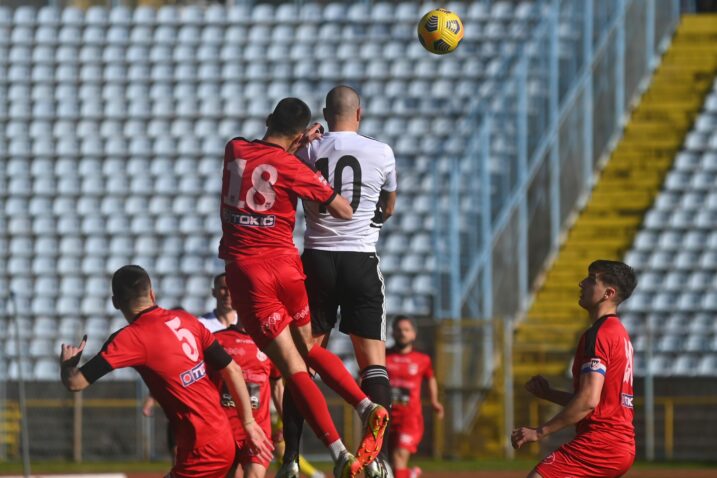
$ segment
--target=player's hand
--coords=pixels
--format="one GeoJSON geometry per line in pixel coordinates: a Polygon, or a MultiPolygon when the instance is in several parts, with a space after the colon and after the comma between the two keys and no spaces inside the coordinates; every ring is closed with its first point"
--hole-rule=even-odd
{"type": "Polygon", "coordinates": [[[81,356],[86,344],[87,340],[87,335],[84,335],[80,344],[78,347],[62,344],[61,349],[60,358],[61,366],[69,368],[76,367],[79,363],[81,356]]]}
{"type": "Polygon", "coordinates": [[[274,447],[270,439],[266,435],[263,430],[256,421],[252,421],[249,425],[245,424],[244,427],[249,439],[250,447],[252,454],[260,458],[268,461],[272,461],[274,447]]]}
{"type": "Polygon", "coordinates": [[[551,389],[550,385],[547,379],[540,375],[532,376],[525,385],[525,389],[530,393],[538,398],[545,399],[548,395],[551,389]]]}
{"type": "Polygon", "coordinates": [[[511,443],[514,449],[518,449],[522,447],[525,443],[536,442],[540,439],[540,434],[538,429],[530,427],[521,427],[514,430],[511,434],[511,443]]]}
{"type": "Polygon", "coordinates": [[[312,142],[317,139],[319,139],[323,136],[324,130],[323,126],[319,123],[315,122],[307,129],[303,136],[301,144],[306,144],[312,142]]]}
{"type": "Polygon", "coordinates": [[[143,402],[142,412],[145,417],[149,417],[153,416],[153,409],[155,404],[154,399],[150,396],[145,399],[144,404],[143,402]]]}
{"type": "Polygon", "coordinates": [[[438,418],[441,419],[444,417],[444,409],[443,405],[439,402],[433,402],[432,405],[433,410],[438,418]]]}

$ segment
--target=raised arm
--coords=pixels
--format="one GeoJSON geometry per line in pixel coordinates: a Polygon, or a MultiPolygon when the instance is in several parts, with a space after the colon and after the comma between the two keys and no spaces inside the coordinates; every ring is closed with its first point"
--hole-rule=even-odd
{"type": "Polygon", "coordinates": [[[76,392],[85,389],[91,384],[82,373],[77,366],[78,365],[87,341],[86,334],[78,347],[62,344],[60,356],[61,374],[61,380],[64,386],[70,391],[76,392]]]}

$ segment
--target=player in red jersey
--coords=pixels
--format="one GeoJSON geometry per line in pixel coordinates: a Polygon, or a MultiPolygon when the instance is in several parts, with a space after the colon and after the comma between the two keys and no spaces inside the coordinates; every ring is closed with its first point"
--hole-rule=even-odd
{"type": "Polygon", "coordinates": [[[171,311],[157,307],[149,276],[140,266],[128,265],[115,272],[112,279],[113,305],[123,313],[129,325],[112,334],[99,353],[80,368],[77,367],[86,343],[86,335],[78,347],[62,345],[61,358],[61,380],[70,391],[81,391],[115,368],[134,367],[139,373],[168,418],[176,435],[177,455],[175,464],[167,476],[171,478],[198,477],[214,478],[226,476],[235,458],[235,446],[228,419],[219,404],[218,390],[207,377],[206,365],[219,370],[235,401],[240,404],[242,419],[254,451],[261,457],[271,458],[272,444],[252,416],[250,400],[240,368],[223,349],[208,330],[192,315],[181,311],[171,311]]]}
{"type": "MultiPolygon", "coordinates": [[[[240,325],[234,324],[225,329],[215,332],[215,338],[219,343],[241,368],[250,398],[254,418],[266,435],[271,437],[270,399],[274,399],[275,403],[279,402],[283,392],[280,373],[265,354],[261,352],[246,331],[240,325]]],[[[210,377],[220,391],[221,403],[231,425],[238,448],[237,460],[239,465],[235,477],[264,478],[271,459],[259,456],[253,452],[234,401],[220,373],[212,372],[210,377]]]]}
{"type": "MultiPolygon", "coordinates": [[[[391,461],[395,478],[409,478],[412,472],[408,468],[409,456],[416,453],[423,435],[424,427],[421,402],[421,385],[425,378],[428,382],[431,404],[439,419],[443,417],[443,407],[438,398],[438,386],[433,371],[430,357],[426,354],[416,351],[414,345],[416,338],[416,326],[413,320],[406,316],[397,316],[393,323],[394,346],[387,350],[386,362],[390,380],[392,394],[391,427],[389,434],[391,461]]],[[[415,468],[413,475],[420,474],[420,469],[415,468]]]]}
{"type": "Polygon", "coordinates": [[[552,389],[547,380],[541,376],[532,377],[525,388],[535,396],[563,406],[563,410],[550,420],[537,428],[522,427],[512,431],[511,440],[514,447],[519,448],[526,443],[537,441],[568,426],[576,425],[577,437],[549,455],[531,471],[527,478],[588,477],[620,477],[629,470],[635,458],[635,441],[633,421],[633,348],[628,334],[617,315],[618,305],[630,297],[637,283],[634,270],[622,262],[599,260],[589,265],[587,277],[580,282],[581,294],[578,304],[588,311],[593,324],[580,338],[573,365],[573,393],[552,389]]]}
{"type": "Polygon", "coordinates": [[[220,245],[220,258],[225,260],[228,285],[239,319],[255,342],[279,369],[299,409],[317,435],[328,448],[335,463],[334,472],[335,476],[354,476],[379,453],[388,419],[388,410],[368,400],[338,357],[321,347],[313,347],[308,301],[305,288],[303,267],[293,240],[297,198],[322,203],[333,216],[350,220],[353,209],[347,200],[332,190],[320,173],[315,173],[293,154],[300,146],[320,136],[318,124],[306,131],[311,115],[308,105],[295,98],[282,99],[267,119],[267,131],[262,140],[233,139],[226,145],[221,204],[223,235],[220,245]],[[337,432],[327,408],[325,399],[308,373],[307,365],[319,373],[323,380],[357,410],[365,425],[363,438],[355,457],[347,451],[337,432]]]}

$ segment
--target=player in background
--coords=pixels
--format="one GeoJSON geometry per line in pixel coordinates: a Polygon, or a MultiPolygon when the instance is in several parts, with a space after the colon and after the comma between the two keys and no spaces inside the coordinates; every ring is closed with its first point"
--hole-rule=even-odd
{"type": "Polygon", "coordinates": [[[579,477],[620,477],[629,470],[635,458],[635,438],[633,422],[633,348],[628,334],[617,314],[618,305],[630,297],[637,283],[633,269],[622,262],[599,260],[590,264],[587,276],[579,284],[581,290],[579,305],[588,311],[592,325],[580,338],[573,363],[573,392],[554,390],[543,376],[534,376],[526,383],[526,389],[536,397],[550,401],[564,407],[556,416],[536,428],[520,427],[511,433],[511,442],[516,449],[528,443],[537,441],[568,426],[576,425],[576,437],[549,455],[530,472],[528,478],[579,477]]]}
{"type": "Polygon", "coordinates": [[[216,306],[212,311],[202,315],[198,320],[204,325],[212,332],[222,330],[237,322],[237,314],[232,306],[231,297],[226,280],[226,273],[220,273],[213,278],[212,296],[216,299],[216,306]]]}
{"type": "MultiPolygon", "coordinates": [[[[391,146],[358,134],[362,112],[358,92],[347,86],[336,86],[327,95],[323,114],[331,131],[297,151],[297,156],[312,168],[322,174],[335,190],[351,200],[353,219],[346,221],[332,217],[321,203],[304,201],[306,227],[302,260],[307,277],[306,285],[310,306],[314,342],[326,348],[331,331],[336,326],[339,307],[341,312],[340,331],[350,336],[359,368],[361,388],[371,400],[388,409],[390,405],[390,388],[385,356],[386,318],[384,283],[379,266],[376,244],[382,224],[393,214],[397,194],[396,163],[391,146]]],[[[286,389],[284,403],[284,432],[286,448],[279,478],[293,478],[298,476],[299,445],[303,419],[293,402],[291,390],[286,389]]],[[[384,477],[390,474],[386,454],[365,469],[369,478],[384,477]]]]}
{"type": "MultiPolygon", "coordinates": [[[[280,373],[265,354],[261,352],[243,327],[237,323],[215,333],[216,340],[241,368],[250,398],[253,417],[267,436],[271,436],[270,400],[273,399],[275,404],[280,403],[283,391],[280,373]]],[[[237,454],[238,465],[234,478],[264,478],[271,459],[254,453],[244,428],[234,400],[220,373],[212,370],[210,377],[220,391],[221,405],[229,420],[238,447],[237,454]]]]}
{"type": "Polygon", "coordinates": [[[127,265],[116,271],[112,279],[112,301],[114,306],[122,312],[129,325],[112,334],[99,353],[80,368],[77,367],[87,340],[86,335],[78,347],[63,344],[60,357],[62,382],[69,391],[79,391],[85,389],[101,377],[116,368],[133,367],[137,370],[152,394],[160,404],[171,423],[176,435],[177,447],[176,461],[168,476],[175,478],[192,477],[215,478],[226,475],[232,465],[235,455],[235,446],[228,420],[219,403],[219,395],[216,388],[207,377],[206,366],[219,370],[240,410],[243,423],[254,451],[260,456],[270,458],[273,446],[252,416],[250,400],[240,368],[223,349],[208,330],[193,316],[185,312],[165,310],[157,306],[150,279],[145,270],[135,265],[127,265]]]}
{"type": "Polygon", "coordinates": [[[321,441],[327,446],[335,464],[334,474],[341,477],[356,476],[365,465],[374,460],[380,450],[384,431],[388,421],[388,411],[368,398],[357,385],[339,358],[322,348],[312,346],[311,322],[303,269],[293,238],[297,198],[321,203],[331,215],[349,220],[353,213],[349,202],[333,190],[322,176],[315,173],[294,155],[297,148],[320,135],[318,124],[306,131],[311,115],[308,105],[295,98],[284,98],[267,118],[267,132],[261,140],[232,139],[227,145],[225,152],[221,214],[223,232],[219,255],[226,263],[227,280],[233,303],[240,321],[257,345],[279,369],[299,409],[321,441]],[[308,372],[307,365],[320,374],[323,380],[357,410],[365,424],[364,432],[356,457],[347,451],[335,428],[324,397],[308,372]]]}
{"type": "Polygon", "coordinates": [[[387,351],[387,366],[391,383],[392,405],[391,417],[392,423],[389,438],[389,444],[391,456],[391,464],[396,478],[414,478],[422,472],[417,466],[409,470],[408,463],[411,455],[416,453],[423,436],[424,428],[421,400],[421,388],[423,379],[427,380],[431,405],[438,419],[443,419],[444,409],[438,398],[438,384],[434,375],[430,357],[426,354],[415,350],[414,346],[417,334],[416,324],[411,317],[400,315],[393,320],[393,330],[394,346],[387,351]]]}

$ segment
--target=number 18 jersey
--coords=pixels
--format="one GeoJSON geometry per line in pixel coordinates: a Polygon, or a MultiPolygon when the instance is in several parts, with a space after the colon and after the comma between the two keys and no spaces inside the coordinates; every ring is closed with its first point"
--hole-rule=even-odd
{"type": "Polygon", "coordinates": [[[355,132],[342,131],[328,133],[296,154],[314,170],[318,170],[338,192],[351,201],[354,217],[348,221],[332,217],[320,203],[304,201],[306,224],[304,246],[308,249],[339,251],[374,252],[383,218],[375,218],[377,204],[381,190],[393,192],[397,187],[395,158],[392,149],[386,144],[371,138],[360,135],[355,132]]]}
{"type": "Polygon", "coordinates": [[[219,248],[219,257],[226,260],[251,257],[260,257],[266,254],[298,253],[292,239],[295,221],[297,197],[326,204],[332,201],[336,194],[323,177],[314,172],[297,158],[279,146],[259,140],[251,141],[236,137],[227,144],[225,152],[221,207],[221,215],[223,234],[219,248]]]}

